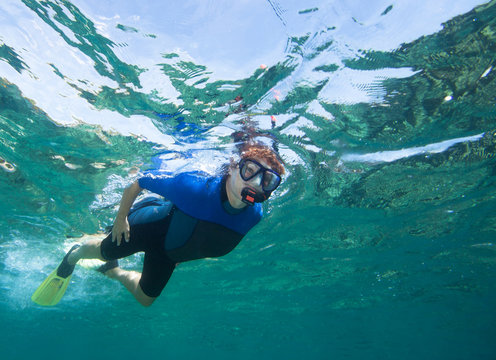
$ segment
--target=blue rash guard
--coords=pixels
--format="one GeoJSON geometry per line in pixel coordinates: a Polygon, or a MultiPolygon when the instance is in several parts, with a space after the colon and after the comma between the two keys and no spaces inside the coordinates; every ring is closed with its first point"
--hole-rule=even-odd
{"type": "Polygon", "coordinates": [[[230,206],[223,194],[225,187],[222,177],[208,177],[200,173],[183,173],[172,177],[156,170],[147,172],[144,176],[139,179],[139,185],[143,188],[160,195],[169,200],[184,213],[199,220],[217,224],[229,229],[239,234],[245,235],[249,230],[259,222],[262,216],[262,206],[258,203],[251,207],[246,207],[241,211],[237,211],[230,206]]]}
{"type": "Polygon", "coordinates": [[[253,206],[240,209],[233,208],[228,201],[225,186],[225,177],[212,177],[196,172],[183,173],[173,176],[158,170],[153,170],[145,173],[138,181],[140,187],[162,196],[169,201],[165,201],[157,198],[147,198],[135,204],[128,215],[130,227],[130,242],[122,242],[120,246],[111,241],[111,233],[102,243],[101,250],[103,258],[109,260],[121,258],[140,251],[146,252],[140,285],[145,294],[152,297],[159,295],[169,279],[177,263],[203,258],[223,256],[233,250],[250,229],[262,219],[262,205],[257,203],[253,206]]]}

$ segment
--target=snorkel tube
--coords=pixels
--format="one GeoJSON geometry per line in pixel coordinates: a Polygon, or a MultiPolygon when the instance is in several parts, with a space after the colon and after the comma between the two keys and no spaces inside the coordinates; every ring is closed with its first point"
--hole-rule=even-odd
{"type": "Polygon", "coordinates": [[[250,206],[252,206],[256,203],[261,203],[269,198],[269,197],[271,193],[266,193],[268,192],[262,193],[258,192],[254,189],[249,187],[245,187],[241,192],[242,201],[246,204],[250,206]]]}

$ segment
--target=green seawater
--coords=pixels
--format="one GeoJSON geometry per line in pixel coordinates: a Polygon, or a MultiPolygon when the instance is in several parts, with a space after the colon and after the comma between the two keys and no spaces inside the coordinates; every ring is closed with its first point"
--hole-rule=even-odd
{"type": "MultiPolygon", "coordinates": [[[[496,310],[496,177],[496,1],[444,0],[430,4],[411,1],[310,1],[271,0],[254,2],[200,1],[5,0],[0,3],[0,358],[4,359],[200,359],[496,359],[496,310]],[[228,256],[180,264],[160,298],[149,308],[142,308],[121,285],[87,268],[77,267],[64,299],[54,308],[39,307],[29,300],[35,289],[58,264],[69,245],[83,235],[101,232],[113,222],[123,189],[142,171],[158,165],[176,171],[194,169],[213,172],[236,151],[233,134],[255,138],[277,148],[286,163],[287,177],[264,208],[265,217],[228,256]]],[[[123,268],[140,270],[142,257],[137,255],[122,261],[123,268]]]]}

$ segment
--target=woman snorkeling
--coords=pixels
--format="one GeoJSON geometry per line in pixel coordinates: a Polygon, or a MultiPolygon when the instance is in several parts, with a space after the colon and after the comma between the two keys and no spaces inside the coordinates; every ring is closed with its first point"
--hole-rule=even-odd
{"type": "Polygon", "coordinates": [[[286,172],[278,155],[265,145],[249,142],[241,148],[239,163],[232,162],[224,175],[210,176],[200,172],[187,172],[172,176],[158,170],[148,171],[125,189],[111,233],[103,239],[93,239],[72,247],[59,266],[38,289],[32,297],[40,305],[55,305],[62,297],[77,262],[82,259],[99,259],[107,262],[98,269],[107,276],[121,282],[143,306],[150,306],[162,292],[178,263],[202,258],[223,256],[232,251],[246,234],[260,221],[263,215],[261,203],[268,199],[281,182],[281,176],[286,172]],[[117,260],[138,252],[145,252],[142,273],[119,268],[117,260]],[[163,197],[148,197],[134,204],[138,196],[145,189],[163,197]]]}

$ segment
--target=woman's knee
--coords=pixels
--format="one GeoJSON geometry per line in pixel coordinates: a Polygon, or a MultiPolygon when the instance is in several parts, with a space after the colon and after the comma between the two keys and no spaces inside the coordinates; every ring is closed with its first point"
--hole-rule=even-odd
{"type": "Polygon", "coordinates": [[[142,289],[140,284],[139,283],[136,289],[135,297],[139,303],[145,307],[147,307],[151,306],[156,299],[156,297],[151,297],[145,294],[142,289]]]}
{"type": "Polygon", "coordinates": [[[102,239],[98,240],[99,239],[92,239],[83,243],[81,249],[82,258],[105,260],[102,255],[101,252],[101,247],[102,239]]]}
{"type": "Polygon", "coordinates": [[[152,297],[145,294],[141,288],[141,287],[139,284],[135,295],[136,301],[137,299],[139,303],[145,307],[148,307],[152,305],[156,298],[157,297],[152,297]]]}

